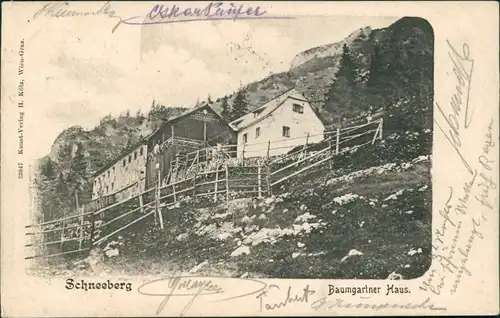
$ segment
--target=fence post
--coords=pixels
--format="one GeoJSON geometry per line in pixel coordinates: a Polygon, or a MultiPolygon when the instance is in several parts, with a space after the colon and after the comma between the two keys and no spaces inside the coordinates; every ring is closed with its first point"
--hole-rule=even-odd
{"type": "Polygon", "coordinates": [[[175,164],[174,169],[175,175],[173,181],[174,183],[177,179],[179,167],[179,154],[180,153],[176,152],[175,157],[175,164]]]}
{"type": "Polygon", "coordinates": [[[382,130],[381,132],[382,126],[382,120],[377,126],[376,130],[372,139],[372,140],[371,144],[373,145],[377,139],[378,137],[382,135],[382,130]]]}
{"type": "Polygon", "coordinates": [[[82,245],[84,233],[83,231],[84,227],[84,226],[83,207],[80,207],[79,204],[78,196],[78,192],[76,189],[75,194],[76,206],[77,210],[81,216],[80,219],[80,233],[79,246],[79,250],[83,249],[82,248],[82,245]]]}
{"type": "Polygon", "coordinates": [[[268,142],[267,155],[267,159],[269,159],[270,151],[270,141],[271,143],[270,139],[268,142]]]}
{"type": "MultiPolygon", "coordinates": [[[[307,157],[307,149],[308,145],[309,133],[307,133],[306,138],[306,142],[304,146],[302,151],[304,158],[307,157]]],[[[299,161],[300,160],[300,156],[299,155],[298,161],[299,161]]],[[[297,163],[298,166],[298,162],[297,163]]]]}
{"type": "Polygon", "coordinates": [[[175,187],[175,183],[170,184],[172,185],[172,191],[174,203],[177,202],[176,192],[175,187]]]}
{"type": "Polygon", "coordinates": [[[64,236],[64,230],[65,226],[64,222],[66,221],[61,221],[61,229],[60,242],[61,240],[60,245],[60,249],[62,253],[63,251],[63,246],[64,240],[63,242],[64,236]]]}
{"type": "Polygon", "coordinates": [[[337,127],[336,134],[336,154],[340,153],[339,152],[339,148],[340,136],[340,127],[337,127]]]}
{"type": "MultiPolygon", "coordinates": [[[[60,242],[61,240],[60,247],[62,253],[63,251],[63,246],[64,230],[65,226],[64,222],[66,221],[61,221],[61,225],[60,242]]],[[[66,213],[64,209],[63,210],[63,218],[67,217],[66,216],[66,213]]]]}
{"type": "Polygon", "coordinates": [[[160,205],[161,185],[161,179],[160,177],[161,173],[159,167],[157,170],[157,180],[156,199],[155,205],[156,209],[157,214],[158,212],[158,217],[160,225],[160,229],[164,230],[163,218],[161,209],[159,205],[160,205]]]}
{"type": "Polygon", "coordinates": [[[268,195],[271,196],[272,194],[271,180],[270,169],[270,165],[266,165],[267,184],[268,190],[268,195]]]}
{"type": "MultiPolygon", "coordinates": [[[[95,223],[95,211],[93,211],[90,215],[90,221],[91,225],[90,232],[89,248],[92,248],[93,243],[94,239],[95,223]]],[[[98,209],[99,211],[99,201],[97,204],[98,209]]]]}
{"type": "MultiPolygon", "coordinates": [[[[158,212],[158,181],[156,180],[155,181],[154,188],[155,186],[154,193],[154,199],[155,203],[154,210],[155,208],[154,218],[155,226],[159,225],[158,224],[158,217],[157,219],[158,212]]],[[[159,169],[159,163],[156,163],[156,171],[160,170],[159,169]]],[[[156,178],[155,176],[156,179],[157,177],[159,175],[155,174],[156,178]]]]}
{"type": "Polygon", "coordinates": [[[226,185],[226,201],[229,201],[229,175],[228,170],[229,172],[228,166],[226,163],[225,168],[226,185]]]}
{"type": "Polygon", "coordinates": [[[381,118],[380,121],[380,134],[379,132],[380,140],[384,139],[383,138],[383,118],[381,118]]]}
{"type": "Polygon", "coordinates": [[[260,198],[262,197],[261,182],[261,166],[259,162],[257,169],[258,169],[258,197],[260,198]]]}
{"type": "MultiPolygon", "coordinates": [[[[42,233],[42,242],[44,243],[48,241],[50,241],[49,238],[49,233],[44,233],[43,235],[42,233]]],[[[43,244],[41,250],[41,251],[44,255],[47,254],[48,254],[48,249],[46,244],[43,244]]],[[[48,219],[50,220],[51,218],[52,212],[52,205],[49,205],[49,214],[48,219]]],[[[45,213],[42,213],[42,222],[43,224],[46,220],[45,213]]],[[[43,226],[39,226],[40,230],[43,230],[43,226]]],[[[50,233],[51,234],[53,235],[53,233],[50,233]]]]}
{"type": "Polygon", "coordinates": [[[198,166],[197,168],[196,166],[194,175],[193,180],[193,199],[196,195],[196,181],[198,169],[198,166]]]}
{"type": "Polygon", "coordinates": [[[374,144],[376,139],[377,139],[379,133],[380,125],[377,125],[377,127],[374,134],[372,139],[371,144],[372,145],[374,144]]]}
{"type": "Polygon", "coordinates": [[[144,213],[144,206],[143,208],[144,205],[142,192],[139,196],[139,202],[141,213],[144,213]]]}
{"type": "Polygon", "coordinates": [[[80,208],[81,214],[80,212],[81,218],[80,233],[79,246],[79,250],[83,249],[82,248],[84,235],[84,206],[80,208]]]}
{"type": "Polygon", "coordinates": [[[214,202],[217,202],[217,198],[218,184],[218,173],[219,171],[217,166],[216,168],[215,176],[214,193],[214,202]]]}

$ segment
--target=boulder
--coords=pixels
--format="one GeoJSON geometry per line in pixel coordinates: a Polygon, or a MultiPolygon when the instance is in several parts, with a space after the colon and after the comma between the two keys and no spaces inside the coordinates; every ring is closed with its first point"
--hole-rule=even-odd
{"type": "Polygon", "coordinates": [[[232,237],[232,234],[227,232],[222,232],[224,233],[220,233],[217,235],[217,239],[223,241],[227,240],[228,238],[232,237]]]}
{"type": "Polygon", "coordinates": [[[249,275],[248,272],[246,272],[239,277],[241,278],[248,278],[249,275]]]}
{"type": "Polygon", "coordinates": [[[204,261],[203,262],[198,264],[192,268],[189,272],[190,273],[195,273],[197,272],[204,267],[205,267],[210,263],[206,260],[204,261]]]}
{"type": "Polygon", "coordinates": [[[393,272],[391,272],[387,278],[389,280],[402,280],[403,278],[403,276],[401,274],[393,272]]]}
{"type": "Polygon", "coordinates": [[[177,241],[185,241],[188,237],[189,236],[188,233],[183,233],[179,234],[176,238],[177,241]]]}
{"type": "Polygon", "coordinates": [[[114,257],[119,255],[119,250],[117,249],[109,249],[105,251],[105,255],[109,258],[114,257]]]}
{"type": "Polygon", "coordinates": [[[242,245],[233,251],[230,256],[232,257],[236,257],[242,255],[249,255],[250,253],[250,248],[248,246],[242,245]]]}
{"type": "Polygon", "coordinates": [[[265,202],[266,204],[270,204],[274,202],[275,201],[275,197],[273,195],[272,197],[266,198],[265,202]]]}
{"type": "Polygon", "coordinates": [[[349,255],[344,256],[341,260],[341,262],[343,262],[349,258],[354,256],[358,256],[363,255],[363,253],[359,251],[358,251],[355,249],[351,249],[348,254],[349,255]]]}

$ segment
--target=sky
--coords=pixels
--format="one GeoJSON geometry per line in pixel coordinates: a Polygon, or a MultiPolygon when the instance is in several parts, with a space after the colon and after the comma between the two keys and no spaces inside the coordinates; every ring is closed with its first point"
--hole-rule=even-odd
{"type": "Polygon", "coordinates": [[[145,114],[151,105],[153,99],[166,106],[192,107],[198,98],[204,101],[210,93],[212,99],[234,92],[242,85],[264,78],[270,74],[288,70],[295,55],[310,48],[340,41],[357,29],[368,26],[374,29],[390,26],[397,18],[344,17],[303,17],[285,20],[265,20],[207,21],[159,25],[134,26],[122,25],[113,33],[109,32],[114,22],[103,28],[103,17],[86,17],[69,24],[59,19],[46,19],[33,25],[31,36],[27,40],[27,64],[26,69],[28,81],[26,90],[31,108],[29,115],[37,120],[31,122],[32,131],[43,129],[43,134],[37,134],[37,142],[31,146],[34,157],[42,157],[48,153],[52,144],[59,133],[73,125],[79,125],[86,129],[92,129],[106,114],[119,115],[128,109],[132,115],[140,108],[145,114]]]}

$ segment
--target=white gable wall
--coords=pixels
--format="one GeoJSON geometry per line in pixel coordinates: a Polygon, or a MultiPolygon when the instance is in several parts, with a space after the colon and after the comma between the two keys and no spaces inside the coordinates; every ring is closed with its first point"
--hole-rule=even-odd
{"type": "Polygon", "coordinates": [[[306,138],[308,143],[314,143],[323,140],[324,126],[311,107],[308,102],[291,98],[287,98],[283,103],[267,117],[258,122],[240,130],[238,133],[238,158],[245,157],[245,158],[261,156],[267,156],[268,142],[271,141],[269,155],[273,156],[285,153],[293,149],[294,147],[306,144],[306,138]],[[302,105],[304,111],[302,114],[293,111],[293,104],[297,104],[302,105]],[[283,137],[283,126],[290,127],[290,137],[283,137]],[[243,146],[243,136],[246,133],[248,137],[247,145],[243,146]],[[256,128],[260,126],[260,136],[256,138],[256,128]]]}

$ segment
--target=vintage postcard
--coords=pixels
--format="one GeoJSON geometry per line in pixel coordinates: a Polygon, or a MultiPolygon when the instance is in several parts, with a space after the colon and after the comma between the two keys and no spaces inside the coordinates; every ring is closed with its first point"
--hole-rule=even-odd
{"type": "Polygon", "coordinates": [[[218,316],[443,315],[499,313],[498,169],[499,165],[499,23],[497,2],[221,2],[217,1],[141,2],[13,2],[2,2],[1,127],[1,308],[4,317],[109,316],[218,316]]]}

